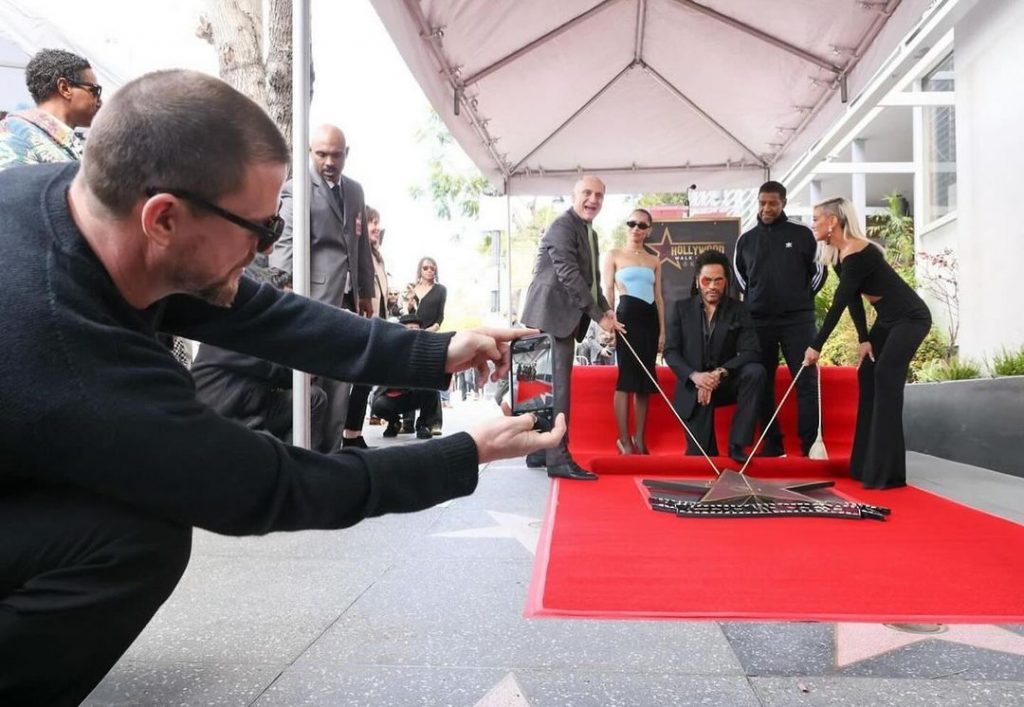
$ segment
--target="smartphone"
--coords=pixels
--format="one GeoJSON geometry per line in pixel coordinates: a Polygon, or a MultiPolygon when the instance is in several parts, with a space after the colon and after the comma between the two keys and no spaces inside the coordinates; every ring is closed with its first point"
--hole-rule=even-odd
{"type": "Polygon", "coordinates": [[[549,333],[515,339],[511,345],[511,363],[510,378],[511,406],[512,414],[534,413],[538,419],[538,426],[550,428],[553,422],[554,383],[553,378],[553,341],[549,333]]]}

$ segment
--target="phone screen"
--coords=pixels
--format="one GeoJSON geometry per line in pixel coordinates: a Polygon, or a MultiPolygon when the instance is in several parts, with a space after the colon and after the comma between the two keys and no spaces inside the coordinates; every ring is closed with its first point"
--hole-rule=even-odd
{"type": "Polygon", "coordinates": [[[530,412],[543,416],[550,420],[552,416],[554,394],[553,377],[552,338],[547,333],[535,336],[526,337],[512,341],[511,370],[511,406],[513,414],[520,414],[530,412]]]}

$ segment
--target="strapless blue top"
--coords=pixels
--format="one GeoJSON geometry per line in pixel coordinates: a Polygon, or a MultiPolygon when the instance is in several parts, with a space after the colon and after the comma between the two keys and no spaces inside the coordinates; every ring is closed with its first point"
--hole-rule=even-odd
{"type": "Polygon", "coordinates": [[[649,304],[654,302],[655,271],[649,267],[641,266],[629,266],[621,268],[616,271],[615,278],[625,289],[625,294],[644,300],[649,304]]]}

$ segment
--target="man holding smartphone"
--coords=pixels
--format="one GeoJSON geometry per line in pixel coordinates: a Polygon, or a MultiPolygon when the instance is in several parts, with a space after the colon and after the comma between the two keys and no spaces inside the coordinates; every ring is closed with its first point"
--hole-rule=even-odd
{"type": "MultiPolygon", "coordinates": [[[[600,289],[598,238],[591,225],[603,205],[606,185],[595,176],[584,176],[574,185],[571,208],[554,220],[541,239],[533,274],[521,320],[526,325],[551,334],[554,342],[553,355],[554,417],[563,412],[568,430],[571,375],[576,341],[582,341],[592,319],[607,331],[625,331],[600,289]]],[[[572,459],[568,449],[568,432],[558,446],[547,450],[545,460],[549,477],[595,481],[597,475],[583,468],[572,459]]]]}

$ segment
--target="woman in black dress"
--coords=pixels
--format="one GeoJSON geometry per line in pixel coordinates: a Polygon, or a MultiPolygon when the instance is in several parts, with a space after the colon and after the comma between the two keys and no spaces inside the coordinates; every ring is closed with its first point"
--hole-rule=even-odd
{"type": "Polygon", "coordinates": [[[418,307],[415,313],[419,316],[422,328],[431,331],[437,331],[443,321],[446,301],[446,288],[439,283],[436,261],[429,257],[423,257],[419,262],[417,269],[417,278],[413,290],[418,299],[418,307]]]}
{"type": "Polygon", "coordinates": [[[643,365],[623,341],[616,345],[616,355],[619,372],[613,404],[619,436],[615,443],[621,454],[648,454],[644,438],[649,395],[658,390],[648,374],[655,375],[655,358],[664,345],[664,308],[661,291],[661,274],[659,258],[645,249],[644,241],[652,224],[652,215],[644,209],[636,209],[626,223],[628,229],[627,242],[623,248],[613,249],[608,253],[602,273],[603,285],[608,302],[612,303],[617,292],[620,298],[615,317],[625,326],[628,339],[643,365]],[[629,433],[629,399],[633,397],[635,420],[635,434],[629,433]]]}
{"type": "Polygon", "coordinates": [[[805,366],[817,363],[821,349],[837,323],[844,308],[848,307],[858,335],[858,374],[859,396],[857,422],[851,458],[851,474],[867,488],[883,489],[906,486],[906,456],[902,417],[904,389],[911,360],[931,327],[931,315],[925,303],[886,261],[882,249],[862,236],[854,207],[844,198],[824,201],[813,208],[813,228],[815,239],[820,242],[819,259],[825,266],[832,265],[840,279],[832,304],[815,339],[805,353],[805,366]],[[868,332],[862,296],[875,307],[877,319],[868,332]]]}

